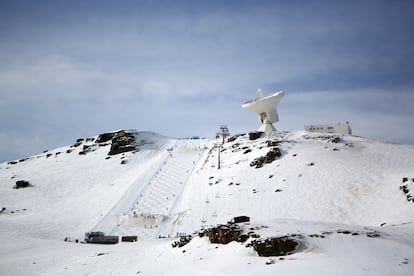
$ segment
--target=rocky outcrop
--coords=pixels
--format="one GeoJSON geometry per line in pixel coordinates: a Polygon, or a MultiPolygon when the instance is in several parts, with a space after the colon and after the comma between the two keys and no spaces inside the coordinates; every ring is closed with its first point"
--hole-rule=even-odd
{"type": "Polygon", "coordinates": [[[117,132],[112,132],[110,133],[104,133],[99,135],[96,140],[97,143],[104,143],[109,141],[113,139],[117,132]]]}
{"type": "Polygon", "coordinates": [[[267,140],[266,143],[268,147],[275,147],[279,145],[279,141],[275,141],[267,140]]]}
{"type": "Polygon", "coordinates": [[[227,142],[231,142],[235,141],[238,137],[243,136],[246,134],[236,134],[232,136],[227,139],[227,142]]]}
{"type": "Polygon", "coordinates": [[[32,186],[28,181],[24,180],[18,180],[13,187],[15,189],[26,188],[32,186]]]}
{"type": "Polygon", "coordinates": [[[341,143],[342,141],[342,139],[340,137],[336,136],[334,137],[333,137],[329,139],[328,138],[328,142],[333,143],[341,143]]]}
{"type": "Polygon", "coordinates": [[[179,248],[184,246],[189,243],[192,239],[192,236],[190,235],[185,235],[187,236],[182,236],[178,241],[174,241],[172,244],[173,249],[174,248],[177,247],[179,248]]]}
{"type": "Polygon", "coordinates": [[[260,239],[252,241],[249,245],[251,245],[258,254],[260,256],[266,257],[277,256],[284,256],[292,254],[296,252],[299,247],[300,243],[299,241],[287,236],[282,237],[272,237],[265,239],[260,239]]]}
{"type": "Polygon", "coordinates": [[[114,132],[100,134],[96,139],[92,138],[87,138],[85,139],[81,138],[77,140],[75,144],[70,147],[73,148],[78,147],[82,145],[82,149],[79,151],[79,155],[85,155],[96,150],[99,147],[110,145],[110,149],[108,153],[109,156],[127,152],[135,151],[139,151],[136,141],[135,133],[123,130],[118,131],[114,132]]]}
{"type": "Polygon", "coordinates": [[[402,185],[399,187],[405,196],[408,202],[413,202],[414,204],[414,192],[413,194],[410,188],[414,188],[414,178],[409,179],[408,177],[403,177],[402,181],[402,185]]]}
{"type": "Polygon", "coordinates": [[[115,155],[121,153],[133,151],[138,150],[138,149],[135,142],[135,135],[132,133],[124,131],[119,131],[117,132],[116,132],[112,139],[111,147],[109,152],[108,155],[115,155]]]}
{"type": "Polygon", "coordinates": [[[256,140],[262,137],[263,137],[264,133],[265,132],[255,131],[257,132],[252,132],[248,133],[249,137],[249,140],[256,140]]]}
{"type": "MultiPolygon", "coordinates": [[[[215,227],[210,228],[199,234],[201,236],[207,236],[212,244],[213,243],[223,244],[227,244],[233,241],[241,242],[245,242],[251,235],[243,233],[243,228],[239,223],[246,223],[250,221],[250,217],[246,216],[236,216],[230,221],[224,225],[218,225],[215,227]]],[[[253,232],[249,232],[250,234],[254,234],[253,232]]]]}
{"type": "Polygon", "coordinates": [[[92,152],[96,150],[96,145],[83,145],[82,149],[79,153],[79,155],[86,155],[88,153],[92,152]]]}
{"type": "Polygon", "coordinates": [[[261,168],[265,163],[271,163],[275,160],[282,155],[280,150],[278,147],[274,147],[276,148],[273,148],[263,156],[261,156],[259,157],[254,159],[250,164],[251,167],[261,168]]]}
{"type": "MultiPolygon", "coordinates": [[[[222,244],[224,245],[234,241],[237,242],[244,243],[246,247],[251,247],[256,251],[259,256],[267,257],[276,256],[286,256],[297,252],[305,244],[301,241],[305,237],[297,233],[280,237],[276,237],[260,238],[262,237],[253,231],[268,227],[263,225],[252,227],[250,223],[250,217],[246,216],[238,216],[233,218],[230,222],[206,229],[198,233],[199,237],[207,237],[212,244],[222,244]]],[[[172,245],[174,247],[180,247],[184,246],[190,242],[193,236],[182,236],[179,241],[175,241],[172,245]]]]}
{"type": "Polygon", "coordinates": [[[215,227],[210,228],[205,231],[205,235],[208,237],[210,242],[213,243],[223,244],[227,244],[233,241],[237,241],[241,235],[242,231],[238,225],[234,224],[228,224],[226,225],[219,225],[215,227]]]}

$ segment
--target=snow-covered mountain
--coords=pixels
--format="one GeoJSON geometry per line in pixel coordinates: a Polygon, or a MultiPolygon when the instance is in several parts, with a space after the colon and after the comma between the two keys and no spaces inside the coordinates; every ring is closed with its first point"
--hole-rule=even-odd
{"type": "Polygon", "coordinates": [[[258,275],[273,275],[284,272],[293,275],[412,275],[414,260],[414,146],[393,144],[347,135],[309,133],[304,131],[284,132],[269,136],[253,133],[229,137],[218,151],[218,140],[198,139],[172,139],[150,132],[122,130],[75,141],[73,145],[43,152],[36,156],[0,164],[0,275],[258,275]],[[286,256],[259,257],[252,243],[256,240],[283,236],[292,237],[301,244],[294,253],[286,256]],[[225,224],[236,216],[248,216],[251,221],[237,224],[246,239],[223,244],[210,243],[204,231],[219,224],[225,224]],[[139,242],[110,245],[87,244],[63,241],[82,241],[85,233],[102,231],[109,235],[136,235],[139,242]],[[182,247],[174,248],[170,245],[182,235],[191,235],[191,241],[182,247]]]}

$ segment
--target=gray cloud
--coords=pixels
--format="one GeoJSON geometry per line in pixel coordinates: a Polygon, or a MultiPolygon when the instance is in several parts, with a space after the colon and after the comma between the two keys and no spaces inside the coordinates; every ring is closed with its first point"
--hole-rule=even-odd
{"type": "Polygon", "coordinates": [[[248,131],[257,127],[257,120],[253,114],[240,108],[241,103],[253,97],[258,86],[270,91],[285,89],[287,94],[280,104],[279,114],[281,119],[278,129],[302,129],[304,124],[343,121],[350,120],[356,134],[381,139],[406,143],[414,143],[414,134],[409,131],[413,114],[409,106],[413,92],[413,37],[411,33],[413,4],[402,2],[391,5],[386,2],[351,2],[334,4],[321,1],[288,3],[237,1],[199,3],[195,1],[188,2],[128,1],[115,5],[111,2],[84,1],[58,4],[54,1],[27,7],[18,1],[3,1],[0,5],[0,111],[0,161],[23,157],[50,148],[71,143],[74,139],[120,128],[133,128],[156,131],[169,136],[178,137],[194,135],[213,136],[220,124],[227,124],[232,132],[248,131]]]}

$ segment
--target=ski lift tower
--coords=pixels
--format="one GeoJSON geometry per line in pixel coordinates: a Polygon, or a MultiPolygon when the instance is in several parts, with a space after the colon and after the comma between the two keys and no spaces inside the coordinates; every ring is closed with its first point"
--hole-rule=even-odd
{"type": "Polygon", "coordinates": [[[217,141],[216,146],[218,149],[218,169],[220,169],[221,165],[220,156],[221,146],[224,144],[225,140],[226,137],[230,136],[229,130],[228,129],[226,125],[221,125],[220,128],[220,132],[217,132],[216,134],[216,138],[219,139],[221,135],[222,139],[222,143],[218,142],[217,141]]]}

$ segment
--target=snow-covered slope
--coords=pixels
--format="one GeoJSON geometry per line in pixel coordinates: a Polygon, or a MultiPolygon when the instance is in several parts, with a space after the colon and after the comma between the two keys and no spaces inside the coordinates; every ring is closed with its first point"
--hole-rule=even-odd
{"type": "Polygon", "coordinates": [[[403,177],[414,178],[414,146],[389,144],[351,136],[325,135],[300,132],[295,132],[249,141],[247,134],[230,143],[226,143],[221,154],[221,170],[215,169],[217,152],[211,153],[205,163],[192,177],[193,185],[188,185],[180,210],[185,214],[185,218],[181,216],[183,223],[176,225],[180,229],[191,230],[191,225],[198,224],[203,219],[206,225],[220,223],[225,218],[240,214],[246,215],[262,220],[277,218],[289,218],[310,221],[317,221],[376,226],[383,224],[397,224],[412,221],[414,217],[414,203],[408,203],[399,188],[403,177]],[[261,169],[250,166],[251,161],[265,154],[272,148],[274,143],[282,150],[282,156],[270,164],[265,164],[261,169]]]}
{"type": "Polygon", "coordinates": [[[234,136],[221,147],[219,170],[216,142],[207,140],[172,139],[150,132],[119,131],[112,133],[79,140],[73,145],[49,151],[25,159],[0,164],[0,274],[9,275],[43,274],[48,275],[77,275],[81,274],[104,275],[232,275],[273,275],[277,273],[324,275],[411,275],[414,261],[414,189],[414,146],[385,143],[354,136],[297,132],[286,132],[251,140],[247,134],[234,136]],[[238,215],[248,215],[252,221],[245,226],[263,237],[278,236],[300,233],[303,246],[299,252],[284,258],[270,258],[258,257],[255,251],[244,243],[232,242],[226,245],[211,244],[206,237],[194,237],[191,242],[179,249],[170,247],[176,235],[189,234],[227,221],[238,215]],[[109,234],[138,236],[138,243],[104,246],[63,242],[63,238],[80,239],[88,231],[103,231],[109,234]],[[18,180],[29,181],[28,188],[12,189],[18,180]],[[263,163],[253,161],[267,155],[263,163]]]}

